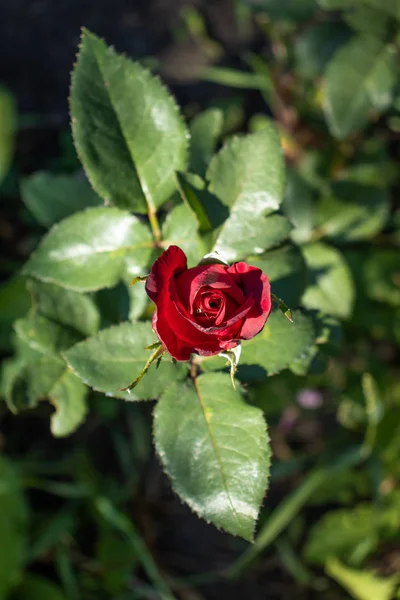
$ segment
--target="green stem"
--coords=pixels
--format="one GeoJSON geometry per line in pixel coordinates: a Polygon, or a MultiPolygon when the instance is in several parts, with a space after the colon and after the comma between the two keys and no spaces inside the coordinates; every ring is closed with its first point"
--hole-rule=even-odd
{"type": "Polygon", "coordinates": [[[148,212],[148,216],[154,239],[157,245],[158,244],[160,243],[162,238],[161,233],[161,231],[157,217],[156,211],[153,207],[149,207],[148,212]]]}
{"type": "Polygon", "coordinates": [[[276,296],[275,294],[271,293],[271,297],[273,301],[275,301],[278,307],[283,313],[290,322],[293,323],[292,314],[292,312],[290,308],[285,304],[283,300],[276,296]]]}

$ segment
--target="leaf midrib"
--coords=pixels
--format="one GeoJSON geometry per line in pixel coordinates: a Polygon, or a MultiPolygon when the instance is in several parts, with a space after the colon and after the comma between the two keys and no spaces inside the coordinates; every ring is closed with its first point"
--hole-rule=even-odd
{"type": "Polygon", "coordinates": [[[219,470],[224,490],[231,508],[233,514],[239,528],[240,528],[240,523],[238,515],[233,503],[230,493],[226,475],[223,468],[223,464],[218,445],[217,441],[215,437],[209,420],[206,411],[206,407],[199,388],[196,377],[195,379],[194,377],[193,382],[196,394],[198,398],[207,428],[216,459],[219,467],[219,470]]]}
{"type": "MultiPolygon", "coordinates": [[[[144,198],[147,204],[148,210],[153,212],[156,210],[153,202],[146,192],[143,186],[139,171],[136,164],[134,156],[133,156],[129,145],[126,138],[123,126],[120,119],[118,112],[114,104],[113,99],[110,92],[110,87],[106,85],[107,81],[103,72],[103,65],[94,46],[93,52],[96,59],[99,70],[107,96],[113,109],[114,114],[120,130],[122,138],[127,149],[131,159],[132,167],[136,175],[144,198]]],[[[148,104],[146,99],[146,105],[144,113],[146,112],[148,104]]]]}

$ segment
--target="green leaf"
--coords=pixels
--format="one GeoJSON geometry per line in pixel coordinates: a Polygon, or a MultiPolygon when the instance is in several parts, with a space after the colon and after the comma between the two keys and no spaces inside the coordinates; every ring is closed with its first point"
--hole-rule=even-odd
{"type": "Polygon", "coordinates": [[[307,279],[307,272],[304,259],[299,249],[293,245],[289,244],[280,248],[268,252],[259,257],[251,257],[248,259],[250,264],[259,268],[268,276],[274,294],[283,300],[291,308],[298,306],[306,285],[307,279]]]}
{"type": "MultiPolygon", "coordinates": [[[[245,381],[251,381],[263,379],[267,375],[273,375],[286,368],[294,361],[300,358],[315,341],[315,328],[313,319],[299,311],[292,311],[293,324],[292,324],[280,310],[275,310],[270,315],[262,332],[250,340],[242,342],[242,350],[237,375],[238,379],[245,381]]],[[[224,369],[224,359],[218,357],[201,357],[198,361],[204,371],[224,369]]]]}
{"type": "Polygon", "coordinates": [[[13,410],[13,403],[11,399],[12,391],[16,381],[24,370],[25,366],[25,361],[20,356],[14,357],[3,360],[2,362],[0,374],[0,396],[6,399],[6,401],[10,409],[13,410]]]}
{"type": "Polygon", "coordinates": [[[127,285],[129,301],[129,306],[128,319],[134,321],[140,319],[144,315],[149,304],[149,298],[145,290],[145,282],[140,282],[130,287],[130,281],[128,276],[125,281],[127,285]]]}
{"type": "Polygon", "coordinates": [[[393,89],[397,80],[397,61],[396,54],[391,45],[386,45],[377,38],[370,36],[356,36],[344,45],[336,52],[325,73],[324,90],[324,111],[331,134],[340,139],[359,129],[367,123],[372,110],[382,113],[392,102],[393,89]]]}
{"type": "Polygon", "coordinates": [[[188,205],[196,217],[199,227],[200,233],[205,233],[220,226],[226,220],[229,215],[229,211],[225,205],[215,196],[205,189],[205,183],[201,178],[189,173],[181,173],[177,173],[178,188],[183,201],[188,205]]]}
{"type": "Polygon", "coordinates": [[[202,80],[212,82],[224,86],[242,89],[256,89],[262,91],[268,90],[268,83],[262,75],[258,73],[250,73],[246,71],[223,67],[216,67],[210,66],[200,76],[202,80]]]}
{"type": "Polygon", "coordinates": [[[362,0],[363,3],[369,6],[390,16],[395,18],[400,22],[400,6],[398,0],[362,0]]]}
{"type": "Polygon", "coordinates": [[[338,560],[334,558],[330,558],[325,567],[326,573],[341,585],[357,600],[391,600],[396,589],[400,579],[398,574],[385,578],[376,576],[371,572],[352,569],[344,565],[338,560]]]}
{"type": "Polygon", "coordinates": [[[59,437],[70,435],[82,422],[87,412],[86,399],[88,388],[80,380],[76,375],[68,370],[65,370],[63,374],[51,389],[48,394],[48,399],[55,407],[55,411],[51,418],[51,430],[53,435],[59,437]]]}
{"type": "Polygon", "coordinates": [[[222,132],[223,120],[223,113],[220,109],[211,108],[197,115],[190,123],[190,134],[191,138],[190,151],[189,170],[202,176],[204,176],[218,140],[222,132]]]}
{"type": "Polygon", "coordinates": [[[38,314],[32,314],[24,318],[17,320],[14,325],[17,336],[30,347],[38,353],[51,357],[65,350],[82,338],[77,332],[66,328],[38,314]]]}
{"type": "Polygon", "coordinates": [[[329,479],[339,471],[345,468],[359,464],[360,460],[360,453],[358,448],[351,448],[337,457],[333,463],[313,470],[306,475],[300,485],[297,485],[293,491],[270,513],[261,528],[255,540],[254,545],[250,546],[229,568],[227,575],[232,578],[237,578],[249,565],[253,560],[268,548],[271,544],[295,518],[303,507],[320,487],[324,485],[329,479]]]}
{"type": "Polygon", "coordinates": [[[292,229],[292,225],[285,216],[277,212],[265,217],[256,213],[248,207],[241,209],[234,209],[229,217],[222,227],[212,250],[219,252],[226,260],[232,262],[245,258],[251,254],[260,254],[269,249],[280,244],[287,239],[292,229]]]}
{"type": "Polygon", "coordinates": [[[107,287],[113,287],[128,269],[131,277],[140,274],[149,261],[152,245],[150,230],[135,217],[127,212],[112,207],[99,207],[89,209],[71,216],[53,227],[33,253],[24,268],[24,273],[45,282],[53,283],[77,291],[92,291],[107,287]]]}
{"type": "Polygon", "coordinates": [[[373,162],[361,162],[353,164],[343,169],[338,173],[337,178],[339,181],[343,180],[347,182],[357,183],[367,187],[386,188],[393,185],[399,178],[397,162],[385,158],[373,162]]]}
{"type": "Polygon", "coordinates": [[[262,217],[278,209],[282,200],[284,171],[282,155],[278,135],[272,124],[259,131],[246,136],[232,138],[211,161],[207,175],[210,182],[210,191],[218,197],[232,212],[223,225],[216,242],[214,248],[229,260],[236,260],[251,254],[258,254],[279,243],[288,236],[291,226],[282,215],[276,214],[267,219],[262,217]]]}
{"type": "Polygon", "coordinates": [[[389,216],[390,206],[390,198],[387,190],[364,186],[354,183],[340,182],[333,185],[330,194],[322,197],[318,205],[316,218],[318,235],[327,237],[340,242],[348,242],[372,237],[382,230],[389,216]]]}
{"type": "Polygon", "coordinates": [[[390,30],[389,15],[382,11],[374,9],[365,5],[361,4],[344,13],[343,18],[348,25],[358,33],[370,35],[383,39],[386,37],[390,30]]]}
{"type": "Polygon", "coordinates": [[[84,30],[78,59],[72,75],[71,99],[72,129],[77,150],[92,186],[106,202],[141,213],[153,212],[171,196],[175,189],[175,171],[185,169],[187,149],[187,131],[176,104],[158,79],[140,65],[117,53],[89,31],[84,30]]]}
{"type": "Polygon", "coordinates": [[[316,8],[316,4],[315,0],[252,0],[251,5],[256,9],[260,9],[268,15],[274,20],[278,20],[300,22],[309,19],[314,13],[316,8]]]}
{"type": "Polygon", "coordinates": [[[55,175],[51,173],[43,172],[38,172],[23,179],[21,185],[21,192],[22,198],[27,207],[37,220],[43,226],[48,227],[69,216],[86,208],[103,204],[102,200],[92,189],[87,181],[77,176],[65,175],[55,175]]]}
{"type": "Polygon", "coordinates": [[[263,330],[259,335],[243,344],[241,359],[241,367],[238,373],[239,378],[246,378],[246,371],[251,373],[251,369],[245,369],[246,365],[261,366],[268,375],[272,375],[282,370],[295,360],[301,358],[313,342],[315,338],[315,327],[312,318],[299,311],[293,311],[292,315],[293,323],[291,323],[281,311],[277,310],[271,314],[263,330]]]}
{"type": "Polygon", "coordinates": [[[17,112],[13,96],[11,94],[5,87],[0,86],[0,184],[10,168],[14,153],[15,138],[17,127],[17,112]]]}
{"type": "Polygon", "coordinates": [[[284,171],[283,160],[278,133],[272,124],[258,132],[244,136],[238,136],[233,138],[225,144],[218,154],[214,156],[207,172],[207,178],[210,183],[210,191],[216,195],[222,202],[232,210],[260,215],[269,213],[278,209],[283,197],[284,171]]]}
{"type": "Polygon", "coordinates": [[[318,0],[319,5],[323,8],[329,10],[344,9],[348,8],[353,10],[355,4],[360,6],[368,6],[400,20],[400,6],[397,0],[359,0],[355,3],[354,0],[318,0]]]}
{"type": "Polygon", "coordinates": [[[40,576],[32,575],[28,573],[24,578],[21,584],[14,590],[9,600],[65,600],[65,597],[60,588],[50,581],[40,576]]]}
{"type": "Polygon", "coordinates": [[[398,249],[388,249],[378,248],[368,258],[365,263],[363,268],[363,272],[366,292],[369,297],[380,302],[384,302],[396,307],[400,307],[400,266],[399,253],[398,249]]]}
{"type": "Polygon", "coordinates": [[[60,357],[48,355],[42,356],[27,362],[19,360],[8,365],[5,375],[8,379],[6,391],[6,399],[9,409],[16,414],[21,410],[36,407],[39,401],[47,400],[54,406],[55,410],[51,417],[51,430],[53,435],[59,437],[71,434],[83,421],[87,411],[86,400],[88,389],[68,368],[64,361],[60,357]]]}
{"type": "Polygon", "coordinates": [[[166,248],[171,245],[177,245],[184,251],[187,256],[189,266],[195,266],[204,254],[202,242],[197,232],[198,224],[196,219],[192,212],[187,205],[182,203],[174,207],[168,214],[162,228],[163,247],[166,248]]]}
{"type": "Polygon", "coordinates": [[[31,304],[30,297],[26,287],[26,279],[20,276],[15,276],[0,285],[0,349],[9,350],[11,347],[11,340],[13,332],[12,323],[17,319],[24,316],[30,308],[31,304]]]}
{"type": "Polygon", "coordinates": [[[330,20],[328,21],[319,23],[313,26],[305,28],[295,39],[295,43],[294,48],[296,64],[296,69],[300,76],[306,80],[310,80],[320,76],[326,65],[340,45],[347,41],[350,35],[349,31],[341,22],[335,23],[330,20]]]}
{"type": "Polygon", "coordinates": [[[330,511],[312,526],[310,530],[304,552],[305,557],[307,561],[315,564],[322,565],[332,556],[351,562],[357,565],[362,563],[368,555],[374,552],[379,543],[379,511],[370,504],[361,504],[351,509],[342,509],[330,511]]]}
{"type": "Polygon", "coordinates": [[[10,589],[16,584],[20,576],[23,562],[23,556],[27,543],[27,508],[18,477],[11,464],[4,457],[0,455],[0,539],[4,550],[0,553],[0,598],[5,598],[10,589]]]}
{"type": "Polygon", "coordinates": [[[73,328],[84,335],[93,335],[99,329],[100,315],[97,306],[91,297],[86,295],[62,288],[53,284],[46,283],[36,280],[28,280],[27,285],[28,289],[32,296],[33,305],[35,310],[42,315],[62,325],[73,328]]]}
{"type": "Polygon", "coordinates": [[[257,516],[265,491],[269,474],[270,454],[269,441],[261,410],[244,403],[240,393],[233,389],[229,376],[220,374],[206,374],[196,379],[194,383],[176,383],[163,394],[155,409],[154,437],[158,453],[175,490],[184,501],[197,513],[208,521],[234,535],[238,535],[252,541],[257,516]]]}
{"type": "Polygon", "coordinates": [[[291,238],[297,243],[301,243],[310,239],[314,224],[314,214],[315,208],[313,200],[313,189],[297,172],[292,169],[287,169],[287,182],[284,199],[282,205],[282,210],[292,223],[294,227],[291,233],[291,238]]]}
{"type": "Polygon", "coordinates": [[[310,309],[314,309],[345,319],[351,315],[355,294],[354,286],[350,270],[340,252],[332,247],[321,243],[306,244],[302,249],[309,271],[309,284],[302,298],[303,305],[310,309]]]}
{"type": "Polygon", "coordinates": [[[157,398],[173,380],[181,376],[186,370],[184,365],[176,366],[166,358],[162,361],[157,371],[153,365],[152,371],[147,374],[131,394],[119,390],[127,386],[138,377],[150,355],[146,348],[156,341],[150,322],[138,322],[136,323],[124,323],[101,331],[96,335],[75,345],[64,355],[68,363],[77,376],[89,386],[110,396],[129,400],[150,399],[157,398]]]}
{"type": "Polygon", "coordinates": [[[331,355],[336,355],[341,351],[342,333],[342,329],[340,324],[334,316],[320,314],[314,317],[316,328],[316,337],[313,345],[305,352],[301,358],[294,361],[289,368],[295,374],[300,376],[308,374],[322,374],[328,367],[328,357],[331,355]]]}

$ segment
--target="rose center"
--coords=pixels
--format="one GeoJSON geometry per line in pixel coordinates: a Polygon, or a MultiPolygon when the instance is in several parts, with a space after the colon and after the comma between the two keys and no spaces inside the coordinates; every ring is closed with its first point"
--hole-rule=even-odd
{"type": "Polygon", "coordinates": [[[225,300],[223,295],[219,292],[204,290],[199,292],[194,302],[194,313],[197,318],[215,321],[223,308],[225,300]]]}

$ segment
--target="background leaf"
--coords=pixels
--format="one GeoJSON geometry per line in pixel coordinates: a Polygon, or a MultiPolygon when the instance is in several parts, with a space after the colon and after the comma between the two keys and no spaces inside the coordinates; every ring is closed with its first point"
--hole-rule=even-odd
{"type": "Polygon", "coordinates": [[[400,307],[400,275],[399,252],[397,249],[386,249],[380,248],[369,255],[363,267],[363,273],[366,291],[368,296],[373,299],[381,302],[385,302],[396,307],[400,307]]]}
{"type": "Polygon", "coordinates": [[[175,189],[175,171],[184,169],[186,160],[187,132],[174,101],[162,84],[143,67],[116,53],[94,34],[84,29],[78,60],[72,76],[71,99],[72,127],[75,142],[80,158],[94,189],[109,203],[141,213],[155,210],[169,198],[175,189]]]}
{"type": "Polygon", "coordinates": [[[48,227],[69,216],[86,208],[103,204],[102,200],[92,189],[87,181],[80,176],[55,175],[49,172],[38,172],[23,179],[21,183],[21,190],[22,198],[27,207],[41,225],[48,227]]]}
{"type": "Polygon", "coordinates": [[[223,113],[220,109],[211,108],[197,115],[190,123],[190,134],[191,138],[190,147],[190,151],[189,170],[202,176],[204,176],[211,158],[216,146],[218,139],[222,132],[223,120],[223,113]]]}
{"type": "Polygon", "coordinates": [[[87,412],[86,399],[88,389],[76,375],[68,370],[66,370],[63,375],[55,384],[48,393],[48,398],[55,407],[55,411],[51,418],[51,430],[53,435],[59,437],[66,436],[70,434],[83,422],[87,412]]]}
{"type": "Polygon", "coordinates": [[[17,275],[0,285],[0,348],[7,350],[11,348],[11,340],[13,332],[12,324],[17,319],[24,316],[29,310],[31,303],[29,294],[26,288],[26,281],[24,277],[17,275]]]}
{"type": "Polygon", "coordinates": [[[100,315],[97,306],[90,296],[71,291],[52,284],[46,283],[36,280],[28,280],[27,285],[28,289],[32,296],[32,300],[34,308],[37,312],[46,317],[61,324],[72,328],[85,335],[90,335],[96,333],[99,327],[100,315]]]}
{"type": "Polygon", "coordinates": [[[291,238],[297,243],[301,243],[310,239],[314,224],[314,218],[315,206],[313,200],[314,190],[297,172],[292,169],[287,169],[287,183],[285,189],[285,193],[282,205],[282,209],[284,213],[289,219],[293,226],[291,233],[291,238]]]}
{"type": "Polygon", "coordinates": [[[128,269],[131,277],[141,274],[150,259],[152,245],[150,230],[135,217],[116,208],[98,207],[75,214],[53,227],[27,262],[23,272],[45,282],[50,282],[77,291],[91,291],[114,286],[128,269]]]}
{"type": "Polygon", "coordinates": [[[271,284],[271,288],[273,293],[280,298],[291,308],[298,306],[306,285],[307,279],[307,273],[305,261],[299,249],[295,245],[288,244],[280,248],[268,252],[259,257],[251,257],[248,259],[250,264],[259,268],[267,275],[271,284]]]}
{"type": "Polygon", "coordinates": [[[165,249],[172,245],[177,245],[184,251],[188,259],[188,267],[196,266],[200,259],[205,253],[205,249],[197,231],[198,225],[196,218],[186,204],[182,203],[174,207],[168,214],[162,227],[162,232],[163,246],[165,249]]]}
{"type": "Polygon", "coordinates": [[[14,327],[18,337],[35,351],[41,354],[51,357],[67,349],[81,338],[79,334],[71,329],[68,329],[40,315],[32,314],[15,322],[14,327]]]}
{"type": "Polygon", "coordinates": [[[40,600],[65,600],[65,597],[59,587],[49,580],[39,576],[27,574],[20,585],[14,590],[9,600],[40,600]]]}
{"type": "Polygon", "coordinates": [[[346,242],[363,239],[367,239],[379,233],[384,226],[389,216],[390,206],[390,199],[387,190],[364,186],[355,183],[339,182],[332,186],[330,192],[322,197],[318,206],[316,218],[319,234],[340,242],[346,242]]]}
{"type": "Polygon", "coordinates": [[[397,77],[398,72],[396,55],[393,48],[373,36],[356,36],[338,50],[326,69],[324,87],[324,109],[328,125],[332,134],[340,139],[359,129],[367,122],[370,113],[373,109],[380,113],[384,111],[391,103],[393,90],[397,77]]]}
{"type": "Polygon", "coordinates": [[[0,183],[4,178],[10,167],[14,153],[15,138],[17,127],[17,111],[13,96],[11,94],[5,87],[0,86],[0,183]]]}
{"type": "Polygon", "coordinates": [[[190,173],[177,173],[178,188],[183,201],[188,205],[196,217],[199,225],[199,232],[205,233],[220,226],[226,219],[229,215],[229,210],[218,198],[205,189],[205,182],[199,177],[190,173]]]}
{"type": "Polygon", "coordinates": [[[332,247],[321,243],[306,244],[302,249],[309,271],[309,283],[301,301],[308,309],[314,309],[343,318],[349,318],[353,307],[355,290],[350,271],[341,253],[332,247]]]}
{"type": "Polygon", "coordinates": [[[4,546],[7,550],[0,553],[0,598],[5,598],[8,591],[17,583],[23,563],[23,554],[25,550],[27,542],[27,509],[19,481],[16,473],[4,456],[0,455],[0,538],[4,546]]]}
{"type": "Polygon", "coordinates": [[[360,564],[366,557],[374,551],[379,543],[379,518],[378,511],[371,505],[365,504],[353,509],[343,509],[329,512],[311,528],[305,548],[305,555],[308,561],[315,564],[322,565],[332,556],[342,559],[350,563],[355,560],[355,564],[360,564]]]}
{"type": "Polygon", "coordinates": [[[389,600],[392,598],[399,581],[398,574],[387,578],[379,577],[370,572],[355,570],[344,565],[337,559],[331,558],[326,565],[326,572],[348,591],[356,600],[370,600],[372,597],[375,600],[389,600]]]}
{"type": "Polygon", "coordinates": [[[266,488],[269,471],[270,452],[265,423],[260,410],[245,404],[239,393],[232,388],[229,376],[218,374],[208,374],[198,377],[194,384],[176,383],[167,390],[156,406],[154,432],[156,447],[167,473],[171,479],[174,489],[189,506],[202,517],[232,534],[241,536],[248,540],[253,538],[255,523],[266,488]]]}

